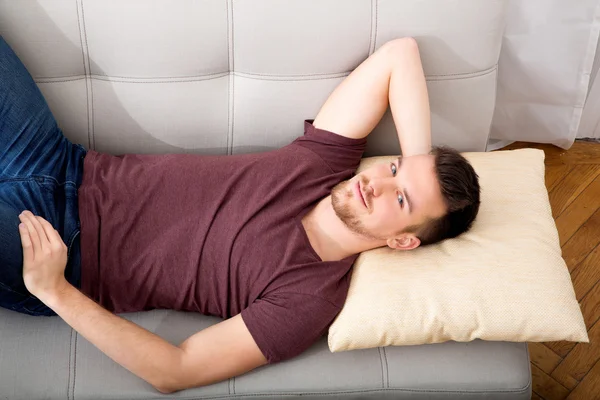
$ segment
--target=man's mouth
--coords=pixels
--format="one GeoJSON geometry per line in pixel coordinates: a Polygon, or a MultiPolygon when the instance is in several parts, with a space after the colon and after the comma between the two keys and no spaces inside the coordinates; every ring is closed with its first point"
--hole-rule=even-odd
{"type": "Polygon", "coordinates": [[[360,181],[359,181],[358,181],[355,186],[354,184],[355,194],[365,207],[366,208],[368,208],[366,204],[366,200],[364,199],[361,188],[360,181]]]}

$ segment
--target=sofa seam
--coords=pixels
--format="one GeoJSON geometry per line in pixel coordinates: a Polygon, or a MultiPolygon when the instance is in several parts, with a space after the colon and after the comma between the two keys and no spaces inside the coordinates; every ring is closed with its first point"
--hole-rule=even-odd
{"type": "MultiPolygon", "coordinates": [[[[380,392],[397,392],[420,393],[436,393],[459,394],[467,394],[471,395],[497,393],[520,393],[525,392],[525,390],[519,389],[511,389],[505,390],[501,389],[493,390],[475,390],[471,391],[465,390],[448,390],[426,389],[392,388],[388,388],[384,389],[361,389],[340,391],[318,392],[309,391],[295,392],[283,392],[279,393],[275,392],[265,393],[257,393],[239,394],[234,398],[255,397],[265,398],[268,397],[276,397],[301,396],[314,395],[337,396],[341,394],[367,393],[380,392]]],[[[203,400],[218,399],[223,399],[232,398],[226,394],[202,397],[203,400]]],[[[198,400],[197,396],[191,397],[178,397],[178,399],[185,400],[198,400]]]]}
{"type": "Polygon", "coordinates": [[[233,100],[234,92],[234,77],[232,73],[234,71],[233,48],[233,0],[227,0],[225,3],[226,7],[227,29],[228,67],[228,85],[229,83],[228,92],[228,119],[227,144],[227,150],[226,154],[231,155],[233,152],[233,140],[234,98],[233,100]]]}
{"type": "Polygon", "coordinates": [[[462,74],[454,74],[436,75],[432,75],[425,79],[430,82],[441,81],[446,81],[459,80],[472,79],[481,77],[489,75],[497,71],[497,63],[495,65],[485,70],[478,71],[470,73],[462,74]]]}
{"type": "MultiPolygon", "coordinates": [[[[290,81],[319,80],[333,79],[348,76],[352,71],[344,72],[328,74],[316,74],[294,75],[281,75],[283,76],[262,74],[238,72],[233,72],[234,75],[241,76],[249,79],[262,80],[290,81]]],[[[493,65],[493,66],[484,70],[476,71],[467,73],[445,74],[426,75],[426,81],[445,81],[471,79],[487,75],[496,71],[497,69],[497,65],[493,65]]]]}
{"type": "MultiPolygon", "coordinates": [[[[227,155],[231,154],[230,151],[230,143],[231,121],[231,86],[232,82],[231,69],[231,57],[230,34],[230,19],[229,15],[230,1],[226,0],[225,2],[226,14],[226,18],[227,30],[226,28],[227,54],[228,84],[227,121],[226,151],[227,155]]],[[[228,388],[229,392],[231,392],[231,384],[228,388]]]]}
{"type": "Polygon", "coordinates": [[[381,387],[384,388],[385,388],[384,370],[383,359],[382,351],[382,347],[378,347],[378,350],[380,358],[381,376],[381,387]]]}
{"type": "Polygon", "coordinates": [[[378,30],[378,0],[375,0],[375,29],[373,47],[373,52],[375,51],[376,47],[377,36],[378,30]]]}
{"type": "Polygon", "coordinates": [[[86,79],[86,75],[85,75],[75,78],[75,76],[59,77],[41,77],[35,78],[35,82],[43,84],[48,83],[58,83],[75,81],[82,80],[86,79]],[[67,79],[69,78],[74,78],[72,79],[67,79]]]}
{"type": "MultiPolygon", "coordinates": [[[[223,73],[216,76],[205,79],[196,79],[176,80],[177,78],[175,77],[171,80],[150,80],[146,81],[138,80],[139,81],[131,80],[108,79],[98,78],[91,78],[110,82],[115,82],[133,84],[152,84],[175,83],[196,82],[200,82],[217,79],[230,75],[227,73],[223,73]]],[[[153,79],[151,78],[138,78],[141,79],[153,79]]]]}
{"type": "Polygon", "coordinates": [[[531,363],[529,351],[529,347],[526,341],[525,343],[525,347],[526,351],[525,354],[526,361],[525,359],[528,369],[528,375],[529,379],[523,390],[527,390],[532,387],[532,376],[531,363]]]}
{"type": "MultiPolygon", "coordinates": [[[[490,119],[487,134],[484,145],[484,151],[488,152],[487,151],[489,142],[492,135],[492,129],[494,117],[495,112],[492,112],[492,118],[490,119]]],[[[494,111],[497,102],[498,90],[498,63],[496,63],[495,66],[495,76],[496,74],[494,81],[494,111]]]]}
{"type": "Polygon", "coordinates": [[[89,51],[89,47],[87,39],[87,31],[85,23],[84,0],[81,0],[82,14],[83,29],[83,33],[85,37],[85,44],[86,48],[87,62],[89,67],[87,71],[89,76],[90,84],[90,100],[91,108],[90,106],[91,118],[91,130],[93,149],[96,149],[95,139],[94,124],[94,106],[93,85],[91,75],[91,67],[89,51]]]}
{"type": "MultiPolygon", "coordinates": [[[[244,75],[261,77],[282,78],[303,78],[315,76],[320,76],[324,78],[333,78],[350,74],[353,70],[347,71],[328,73],[297,74],[289,75],[265,74],[250,72],[235,71],[235,75],[244,75]]],[[[464,72],[441,74],[427,74],[426,78],[465,77],[465,78],[478,76],[487,74],[496,69],[497,65],[496,63],[487,68],[469,72],[464,72]]]]}
{"type": "MultiPolygon", "coordinates": [[[[91,77],[95,77],[96,79],[109,78],[136,79],[164,79],[175,78],[179,79],[198,78],[209,77],[215,75],[227,75],[229,71],[220,71],[194,75],[180,76],[157,76],[149,78],[142,77],[138,76],[123,76],[117,75],[95,74],[90,74],[91,77]]],[[[53,77],[38,77],[35,79],[45,80],[43,79],[52,80],[57,80],[69,78],[82,79],[87,75],[78,75],[57,76],[53,77]],[[80,77],[82,78],[75,78],[80,77]]]]}
{"type": "MultiPolygon", "coordinates": [[[[231,141],[230,139],[231,150],[230,154],[233,154],[234,139],[235,119],[235,58],[234,29],[234,23],[233,0],[230,0],[231,4],[230,13],[230,25],[231,33],[230,31],[231,53],[231,64],[230,73],[234,72],[231,76],[231,84],[230,88],[231,94],[231,141]]],[[[235,384],[234,386],[234,395],[235,393],[235,384]]]]}
{"type": "Polygon", "coordinates": [[[389,384],[389,365],[387,361],[387,354],[385,348],[386,347],[382,347],[386,370],[386,389],[388,389],[390,385],[389,384]]]}
{"type": "MultiPolygon", "coordinates": [[[[349,75],[352,71],[328,73],[306,74],[283,75],[254,73],[235,71],[232,70],[203,75],[180,77],[176,76],[170,77],[155,77],[151,78],[137,77],[126,77],[92,74],[87,74],[83,76],[49,77],[36,77],[36,83],[49,83],[74,81],[84,79],[95,79],[114,82],[139,83],[145,83],[149,84],[156,83],[194,82],[221,78],[229,75],[233,75],[248,78],[247,79],[289,81],[333,79],[349,75]]],[[[487,69],[470,72],[443,74],[430,74],[425,76],[427,81],[431,81],[468,79],[483,76],[491,73],[497,70],[499,64],[495,64],[487,69]]]]}
{"type": "Polygon", "coordinates": [[[293,75],[277,75],[261,74],[241,72],[233,72],[233,75],[243,77],[248,79],[268,81],[307,81],[311,80],[313,81],[322,80],[335,79],[348,76],[352,71],[344,72],[322,74],[315,74],[293,75]]]}
{"type": "Polygon", "coordinates": [[[431,74],[427,76],[431,78],[444,77],[457,77],[457,79],[464,78],[475,77],[488,74],[494,71],[497,67],[497,62],[489,67],[484,69],[477,70],[477,71],[457,73],[437,74],[431,74]]]}
{"type": "MultiPolygon", "coordinates": [[[[171,77],[126,77],[94,74],[90,74],[89,77],[91,79],[101,80],[111,82],[140,83],[168,83],[191,82],[205,81],[225,77],[231,73],[227,71],[225,72],[221,72],[195,76],[189,76],[179,77],[175,76],[171,77]]],[[[82,80],[83,79],[87,79],[89,75],[72,75],[74,76],[58,77],[39,77],[35,78],[36,83],[58,83],[82,80]]]]}
{"type": "Polygon", "coordinates": [[[69,345],[70,343],[69,350],[68,371],[69,371],[67,383],[67,400],[70,400],[71,380],[72,371],[71,370],[71,359],[73,351],[73,328],[71,328],[70,331],[70,338],[69,345]]]}
{"type": "Polygon", "coordinates": [[[371,6],[371,10],[370,21],[371,25],[370,27],[369,46],[367,54],[370,56],[372,54],[373,44],[373,33],[374,25],[373,21],[374,17],[373,11],[374,3],[375,0],[370,0],[371,6]]]}
{"type": "MultiPolygon", "coordinates": [[[[84,74],[83,78],[64,80],[59,82],[68,82],[77,80],[84,79],[86,90],[86,102],[87,122],[88,130],[87,134],[88,138],[88,148],[90,148],[92,141],[91,137],[90,120],[90,103],[88,81],[88,77],[86,64],[85,59],[85,54],[82,35],[81,20],[81,16],[79,15],[79,11],[78,2],[76,2],[77,21],[78,23],[79,32],[81,49],[84,74]]],[[[45,83],[52,83],[50,82],[42,82],[45,83]]],[[[81,4],[82,8],[84,6],[81,4]]]]}
{"type": "Polygon", "coordinates": [[[73,400],[75,400],[75,394],[76,376],[76,372],[77,352],[77,346],[78,336],[79,336],[78,332],[75,332],[75,350],[73,354],[74,363],[73,372],[73,400]]]}

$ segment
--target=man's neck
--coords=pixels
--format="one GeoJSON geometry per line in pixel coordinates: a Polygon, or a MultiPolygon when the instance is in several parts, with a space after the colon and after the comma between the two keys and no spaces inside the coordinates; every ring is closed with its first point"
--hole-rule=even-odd
{"type": "Polygon", "coordinates": [[[301,219],[305,230],[310,243],[313,248],[323,261],[335,261],[340,260],[352,255],[384,245],[386,243],[376,243],[368,240],[349,230],[343,222],[337,216],[333,208],[331,200],[331,194],[323,199],[301,219]]]}

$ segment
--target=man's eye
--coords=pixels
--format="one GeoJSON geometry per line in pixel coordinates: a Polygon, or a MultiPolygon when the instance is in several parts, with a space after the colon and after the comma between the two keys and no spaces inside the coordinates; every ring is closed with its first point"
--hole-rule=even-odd
{"type": "Polygon", "coordinates": [[[396,168],[395,164],[392,163],[391,166],[391,168],[393,176],[397,175],[396,174],[396,168]]]}
{"type": "Polygon", "coordinates": [[[402,195],[398,195],[398,201],[401,206],[403,206],[403,199],[402,195]]]}

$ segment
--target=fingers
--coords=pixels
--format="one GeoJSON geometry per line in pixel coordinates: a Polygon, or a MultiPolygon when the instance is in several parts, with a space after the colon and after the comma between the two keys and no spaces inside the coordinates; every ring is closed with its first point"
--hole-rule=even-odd
{"type": "Polygon", "coordinates": [[[27,226],[23,223],[19,224],[19,229],[23,250],[23,257],[25,262],[29,262],[29,261],[33,260],[33,248],[32,243],[27,226]]]}
{"type": "Polygon", "coordinates": [[[62,246],[66,246],[60,235],[56,229],[46,220],[39,216],[35,217],[43,228],[52,248],[59,248],[62,246]]]}
{"type": "Polygon", "coordinates": [[[34,254],[42,251],[42,243],[41,238],[34,224],[33,219],[29,217],[30,212],[25,211],[18,216],[22,223],[24,223],[27,228],[32,245],[33,250],[34,254]]]}
{"type": "Polygon", "coordinates": [[[40,216],[36,216],[31,212],[26,210],[19,217],[25,224],[26,230],[30,232],[28,236],[33,248],[33,252],[42,251],[43,253],[47,253],[54,249],[59,249],[65,245],[59,234],[49,222],[40,216]]]}
{"type": "Polygon", "coordinates": [[[39,220],[36,216],[29,212],[28,213],[27,217],[28,216],[38,235],[39,236],[42,250],[43,250],[47,247],[48,247],[49,242],[49,238],[48,238],[44,229],[39,220]]]}

